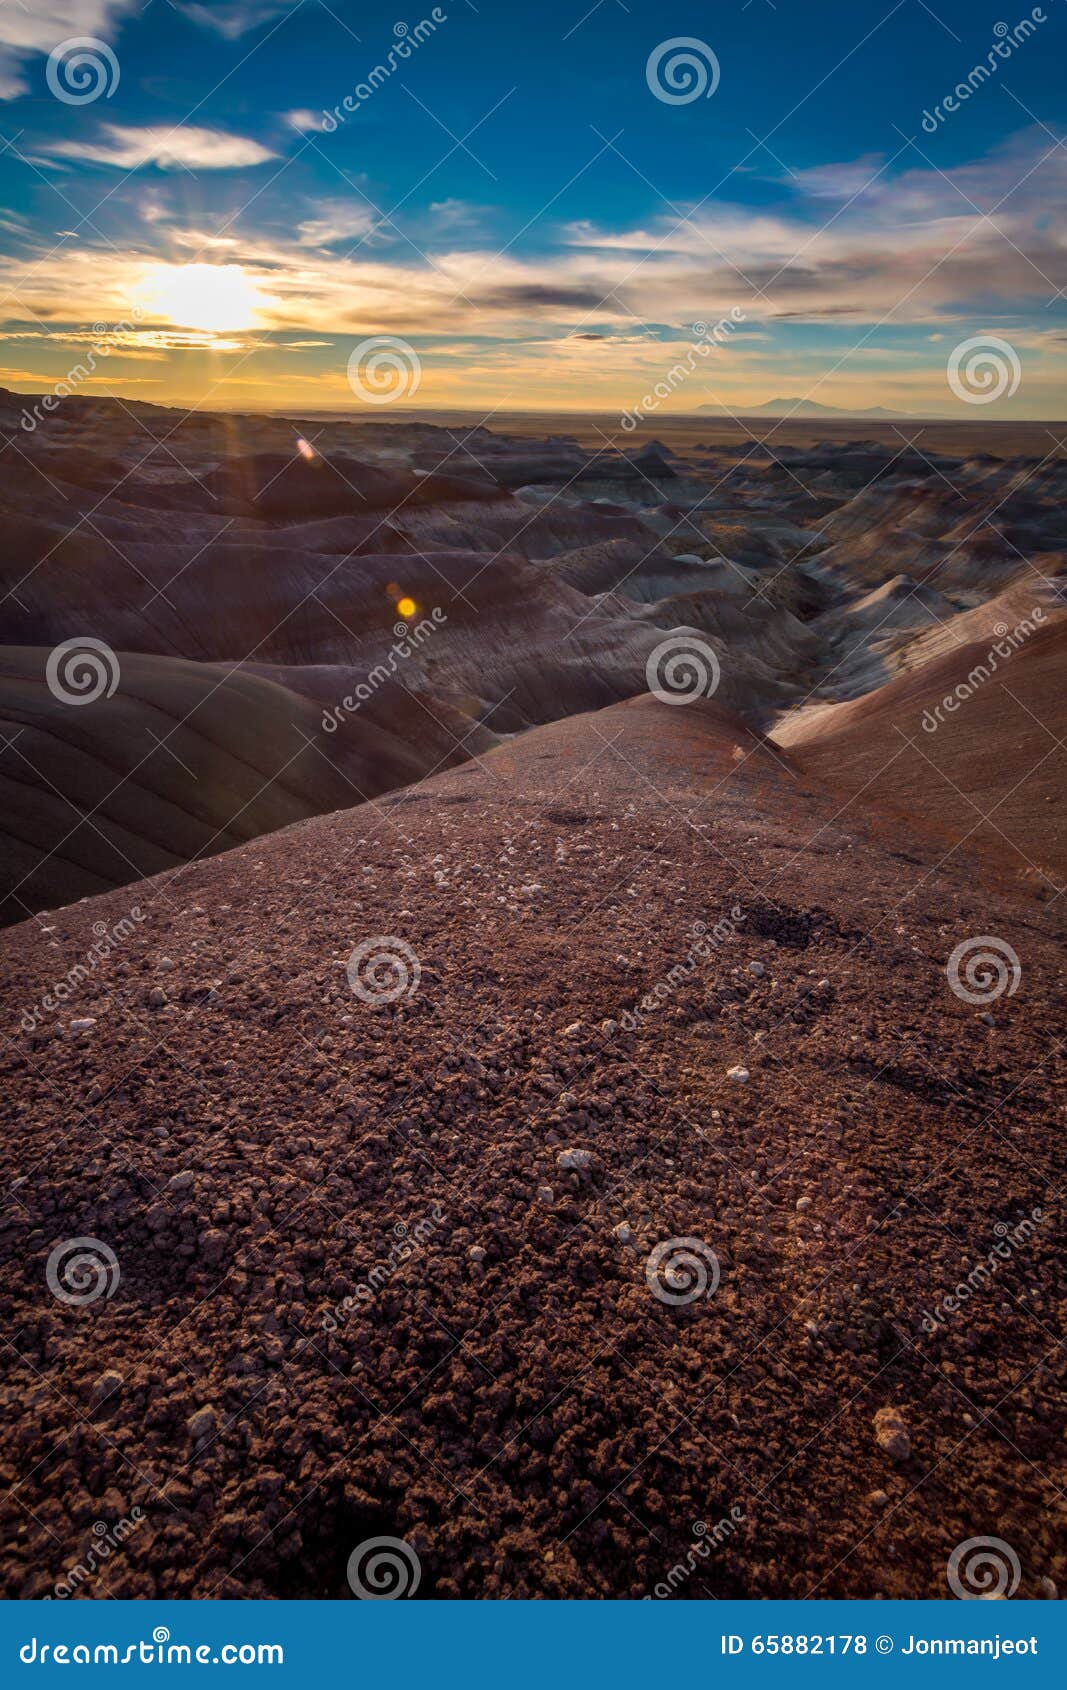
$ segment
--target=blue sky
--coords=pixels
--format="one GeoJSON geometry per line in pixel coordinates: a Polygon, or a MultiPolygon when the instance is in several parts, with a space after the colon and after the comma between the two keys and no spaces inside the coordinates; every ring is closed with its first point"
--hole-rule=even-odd
{"type": "Polygon", "coordinates": [[[797,0],[731,0],[700,6],[633,0],[446,0],[440,7],[257,0],[0,0],[0,300],[0,383],[26,390],[48,386],[80,360],[86,390],[221,405],[355,405],[347,359],[366,339],[401,338],[422,368],[416,404],[610,410],[634,401],[702,324],[742,314],[666,410],[717,402],[735,408],[791,393],[829,404],[954,414],[945,361],[960,341],[993,334],[1014,348],[1022,377],[988,415],[1063,417],[1067,350],[1062,67],[1067,28],[1064,0],[998,10],[956,0],[805,4],[797,0]],[[102,44],[80,82],[70,41],[88,37],[102,44]],[[662,79],[687,50],[694,62],[676,85],[662,79]]]}

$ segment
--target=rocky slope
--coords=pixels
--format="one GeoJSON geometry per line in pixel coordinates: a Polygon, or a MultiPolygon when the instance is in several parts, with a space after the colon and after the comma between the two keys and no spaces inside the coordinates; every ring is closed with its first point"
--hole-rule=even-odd
{"type": "Polygon", "coordinates": [[[978,883],[969,858],[871,829],[863,812],[712,701],[679,708],[645,698],[540,728],[415,788],[288,828],[138,885],[135,923],[127,888],[0,936],[5,965],[5,1125],[0,1140],[5,1347],[4,1595],[68,1594],[100,1533],[132,1518],[137,1530],[74,1590],[79,1596],[349,1596],[348,1558],[370,1539],[401,1538],[420,1567],[419,1597],[945,1596],[947,1556],[968,1537],[1001,1537],[1019,1560],[1022,1597],[1063,1589],[1062,905],[978,883]],[[1020,976],[976,1005],[953,987],[951,958],[983,934],[1015,950],[1020,976]],[[71,984],[102,923],[114,942],[71,984]],[[987,1260],[956,1311],[944,1299],[987,1260]]]}

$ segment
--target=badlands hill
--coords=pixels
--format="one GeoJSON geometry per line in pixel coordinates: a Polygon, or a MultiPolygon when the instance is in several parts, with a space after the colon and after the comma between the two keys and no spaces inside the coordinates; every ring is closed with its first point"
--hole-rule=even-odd
{"type": "MultiPolygon", "coordinates": [[[[436,698],[428,708],[392,679],[338,732],[322,728],[322,710],[309,698],[310,676],[302,693],[260,671],[121,651],[115,655],[122,682],[113,696],[76,708],[49,690],[45,676],[48,654],[40,648],[0,646],[0,701],[8,743],[0,769],[5,825],[5,872],[19,883],[3,912],[8,920],[21,920],[25,910],[107,890],[319,813],[353,804],[418,779],[493,742],[489,736],[436,698]]],[[[331,698],[345,689],[347,671],[328,668],[314,676],[331,698]]]]}
{"type": "Polygon", "coordinates": [[[1048,609],[1042,622],[998,622],[986,639],[971,641],[853,702],[839,704],[810,717],[806,738],[789,736],[793,758],[799,767],[833,781],[837,789],[863,795],[864,803],[888,806],[915,825],[943,838],[948,846],[981,850],[1008,870],[1027,876],[1048,895],[1056,895],[1067,877],[1067,824],[1062,753],[1067,723],[1067,612],[1048,609]]]}
{"type": "Polygon", "coordinates": [[[975,633],[974,619],[1006,593],[1019,600],[1058,577],[1067,541],[1062,516],[1067,470],[1058,458],[1007,460],[976,451],[962,460],[897,439],[713,448],[602,436],[593,449],[562,433],[545,438],[408,421],[368,424],[215,416],[75,397],[28,432],[28,401],[0,393],[10,439],[0,450],[4,632],[0,901],[6,921],[128,881],[298,819],[373,797],[479,752],[503,736],[644,693],[666,641],[696,640],[698,665],[717,674],[717,697],[753,726],[788,741],[799,721],[806,734],[827,704],[867,694],[975,633]],[[59,647],[72,650],[51,684],[48,665],[59,647]]]}
{"type": "MultiPolygon", "coordinates": [[[[9,1323],[4,1594],[45,1595],[91,1541],[92,1523],[144,1514],[136,1536],[81,1595],[348,1597],[348,1557],[370,1538],[403,1538],[421,1565],[420,1597],[505,1597],[942,1596],[950,1550],[972,1535],[1005,1536],[1021,1560],[1025,1597],[1064,1576],[1058,1516],[1061,1135],[1049,1129],[1061,1101],[1062,923],[1024,894],[978,888],[968,864],[917,841],[892,849],[849,807],[714,702],[679,709],[648,697],[544,727],[406,792],[288,828],[138,886],[143,918],[63,1010],[7,1044],[3,1067],[23,1099],[2,1133],[4,1296],[9,1323]],[[945,963],[961,939],[989,930],[1011,937],[1023,965],[1019,988],[982,1014],[950,988],[945,963]],[[77,1305],[48,1294],[44,1269],[57,1241],[89,1238],[106,1251],[77,1305]],[[930,1315],[1000,1236],[1026,1222],[1009,1267],[976,1292],[964,1319],[930,1315]]],[[[10,1027],[130,904],[124,890],[8,931],[3,943],[10,1027]]]]}

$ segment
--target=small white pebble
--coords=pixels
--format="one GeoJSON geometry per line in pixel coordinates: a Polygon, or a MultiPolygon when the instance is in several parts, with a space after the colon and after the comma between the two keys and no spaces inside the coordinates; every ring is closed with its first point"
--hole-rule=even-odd
{"type": "Polygon", "coordinates": [[[579,1148],[569,1148],[558,1153],[557,1164],[562,1170],[585,1172],[591,1168],[593,1159],[591,1153],[587,1150],[579,1148]]]}

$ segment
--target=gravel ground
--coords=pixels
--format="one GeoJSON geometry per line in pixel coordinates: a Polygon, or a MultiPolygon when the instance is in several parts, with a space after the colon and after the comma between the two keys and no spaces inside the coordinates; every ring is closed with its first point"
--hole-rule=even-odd
{"type": "Polygon", "coordinates": [[[996,1537],[1016,1560],[1021,1597],[1063,1588],[1062,904],[982,882],[973,862],[903,833],[889,838],[711,704],[676,709],[647,698],[540,729],[420,788],[278,832],[211,860],[20,925],[0,937],[6,966],[2,1183],[4,1595],[351,1597],[350,1556],[380,1537],[403,1540],[401,1576],[422,1597],[946,1596],[950,1555],[971,1537],[996,1537]],[[989,1003],[964,1002],[945,973],[955,948],[982,935],[1017,954],[1022,974],[989,1003]],[[88,971],[55,1010],[43,1000],[79,961],[88,971]],[[109,955],[87,969],[88,949],[123,922],[109,955]]]}

